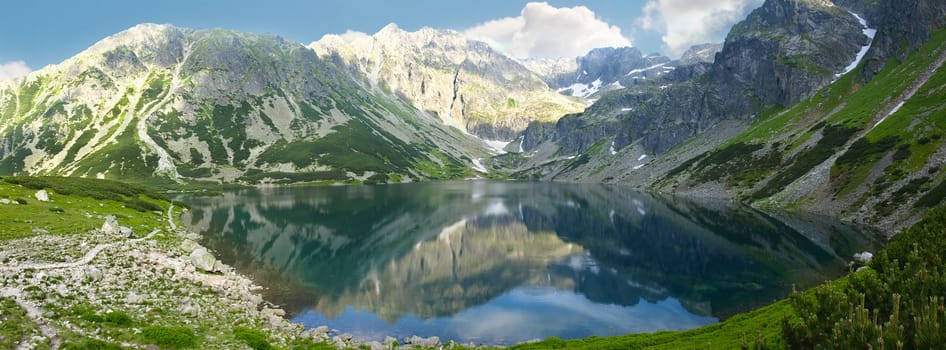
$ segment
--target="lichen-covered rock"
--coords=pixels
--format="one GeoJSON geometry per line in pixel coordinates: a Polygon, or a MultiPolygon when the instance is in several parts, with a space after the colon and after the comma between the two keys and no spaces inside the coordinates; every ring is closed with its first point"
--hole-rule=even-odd
{"type": "Polygon", "coordinates": [[[215,272],[217,267],[216,262],[216,258],[205,249],[207,248],[199,247],[192,251],[189,257],[189,261],[199,270],[206,272],[215,272]]]}

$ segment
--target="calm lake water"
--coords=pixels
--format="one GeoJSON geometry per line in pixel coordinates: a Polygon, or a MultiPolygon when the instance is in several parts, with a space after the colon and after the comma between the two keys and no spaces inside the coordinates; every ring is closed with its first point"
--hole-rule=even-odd
{"type": "Polygon", "coordinates": [[[855,228],[824,218],[769,214],[728,202],[698,203],[682,199],[659,197],[614,186],[470,181],[376,186],[269,188],[227,193],[220,197],[188,199],[193,209],[183,217],[192,230],[203,235],[203,241],[219,258],[267,288],[263,296],[286,309],[292,320],[313,328],[324,324],[366,341],[415,335],[482,344],[503,345],[552,336],[568,338],[694,328],[767,304],[790,293],[793,284],[802,289],[842,274],[853,253],[876,248],[876,239],[855,228]]]}

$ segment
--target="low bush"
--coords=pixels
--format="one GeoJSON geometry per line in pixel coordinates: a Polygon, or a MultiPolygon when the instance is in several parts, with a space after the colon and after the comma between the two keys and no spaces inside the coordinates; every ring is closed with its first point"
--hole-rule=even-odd
{"type": "Polygon", "coordinates": [[[197,344],[197,338],[192,329],[184,327],[149,326],[142,329],[142,335],[147,342],[164,348],[175,349],[191,348],[197,344]]]}

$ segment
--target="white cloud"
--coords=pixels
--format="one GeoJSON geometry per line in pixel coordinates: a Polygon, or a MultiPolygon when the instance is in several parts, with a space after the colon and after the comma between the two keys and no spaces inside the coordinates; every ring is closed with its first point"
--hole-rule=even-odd
{"type": "Polygon", "coordinates": [[[630,46],[632,41],[623,36],[619,27],[608,24],[596,16],[594,12],[583,5],[569,8],[556,8],[544,2],[529,2],[522,10],[518,17],[509,17],[488,21],[465,31],[466,35],[476,40],[485,41],[497,49],[515,57],[534,57],[549,58],[574,57],[583,55],[593,48],[611,46],[630,46]]]}
{"type": "Polygon", "coordinates": [[[743,19],[753,9],[761,5],[764,0],[705,0],[701,1],[683,0],[649,0],[642,9],[643,15],[638,20],[639,25],[645,29],[656,31],[663,34],[662,39],[669,54],[676,56],[680,54],[692,45],[710,42],[719,42],[734,24],[743,19]]]}
{"type": "Polygon", "coordinates": [[[24,61],[10,61],[12,62],[0,63],[0,80],[5,80],[18,77],[24,76],[28,74],[32,71],[26,64],[24,61]]]}

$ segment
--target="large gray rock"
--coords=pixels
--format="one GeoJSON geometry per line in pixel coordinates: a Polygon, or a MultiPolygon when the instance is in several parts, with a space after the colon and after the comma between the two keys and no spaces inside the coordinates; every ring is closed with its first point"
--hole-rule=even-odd
{"type": "Polygon", "coordinates": [[[34,195],[37,200],[42,202],[46,202],[50,201],[50,198],[48,192],[44,189],[42,189],[38,191],[34,195]]]}
{"type": "Polygon", "coordinates": [[[103,234],[110,235],[121,235],[121,226],[119,226],[118,222],[115,216],[110,215],[105,217],[105,221],[102,226],[100,230],[103,234]]]}
{"type": "Polygon", "coordinates": [[[131,228],[124,226],[119,226],[119,235],[123,237],[132,238],[136,238],[136,236],[131,228]]]}
{"type": "Polygon", "coordinates": [[[427,338],[420,337],[416,335],[405,339],[404,338],[405,344],[409,344],[418,347],[436,347],[440,345],[440,340],[438,336],[434,336],[427,338]]]}
{"type": "Polygon", "coordinates": [[[199,247],[192,252],[189,257],[190,262],[198,269],[207,272],[216,272],[216,258],[205,249],[207,248],[199,247]]]}

